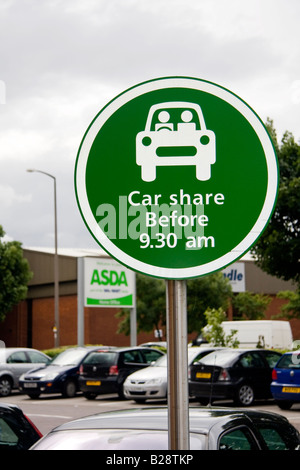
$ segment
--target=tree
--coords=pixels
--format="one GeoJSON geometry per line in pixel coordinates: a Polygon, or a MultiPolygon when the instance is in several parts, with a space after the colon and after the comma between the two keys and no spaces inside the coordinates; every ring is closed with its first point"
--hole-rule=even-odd
{"type": "Polygon", "coordinates": [[[232,298],[232,304],[234,308],[238,318],[235,319],[252,320],[259,320],[265,318],[265,311],[271,301],[271,297],[266,295],[251,293],[247,291],[239,293],[232,298]]]}
{"type": "Polygon", "coordinates": [[[5,233],[1,225],[0,227],[0,321],[3,321],[14,305],[18,304],[22,300],[26,298],[27,292],[27,285],[32,275],[30,271],[29,264],[27,260],[23,258],[22,246],[20,242],[14,241],[5,242],[3,236],[4,238],[5,233]]]}
{"type": "Polygon", "coordinates": [[[274,145],[278,157],[280,172],[280,180],[277,204],[268,226],[256,244],[252,249],[252,252],[256,258],[256,263],[261,269],[270,274],[286,280],[293,280],[297,285],[297,291],[281,294],[281,298],[289,299],[289,303],[282,308],[282,314],[288,314],[289,318],[300,318],[300,271],[299,267],[300,251],[300,226],[299,222],[300,216],[300,145],[296,143],[293,136],[290,132],[286,131],[281,141],[281,145],[278,144],[276,132],[273,126],[273,121],[268,119],[266,124],[274,145]]]}
{"type": "Polygon", "coordinates": [[[279,146],[276,134],[272,121],[268,118],[267,127],[273,141],[277,153],[280,171],[280,182],[277,203],[274,212],[266,229],[251,251],[256,256],[256,263],[261,269],[270,274],[286,280],[294,280],[299,286],[300,282],[299,260],[300,258],[300,226],[299,222],[300,214],[300,146],[295,141],[293,135],[286,131],[279,146]]]}
{"type": "MultiPolygon", "coordinates": [[[[157,279],[139,274],[137,274],[136,279],[137,305],[137,332],[143,331],[150,332],[154,329],[159,330],[161,326],[164,326],[166,320],[165,316],[166,310],[166,293],[164,280],[157,279]]],[[[123,309],[117,314],[117,318],[123,318],[119,325],[117,333],[123,333],[126,335],[130,335],[130,311],[127,309],[123,309]]]]}
{"type": "MultiPolygon", "coordinates": [[[[215,273],[208,276],[189,280],[187,282],[187,301],[188,331],[191,332],[195,331],[199,332],[205,324],[204,312],[208,307],[215,308],[221,307],[226,309],[231,293],[231,287],[228,279],[224,278],[223,273],[215,273]]],[[[137,275],[137,328],[138,332],[143,331],[149,332],[155,329],[158,330],[166,325],[166,294],[165,281],[138,274],[137,275]]],[[[118,333],[130,334],[130,312],[124,309],[116,315],[123,320],[119,323],[118,333]]]]}
{"type": "Polygon", "coordinates": [[[188,307],[187,305],[188,317],[188,332],[190,333],[194,331],[200,332],[202,328],[206,323],[206,319],[204,314],[207,308],[221,309],[226,310],[228,306],[230,298],[232,294],[232,289],[228,279],[220,272],[218,272],[200,278],[192,279],[187,281],[187,299],[188,307]]]}
{"type": "Polygon", "coordinates": [[[283,299],[288,300],[288,303],[283,305],[281,308],[281,313],[285,318],[289,319],[296,318],[300,318],[300,290],[298,287],[298,290],[294,292],[292,291],[282,291],[278,292],[277,297],[283,299]]]}
{"type": "Polygon", "coordinates": [[[202,330],[203,335],[208,342],[217,347],[230,347],[237,348],[239,345],[239,341],[235,337],[237,333],[237,330],[231,330],[230,334],[226,335],[224,331],[222,326],[222,322],[227,320],[226,315],[222,308],[217,309],[213,309],[209,308],[204,313],[206,320],[207,324],[202,330]]]}

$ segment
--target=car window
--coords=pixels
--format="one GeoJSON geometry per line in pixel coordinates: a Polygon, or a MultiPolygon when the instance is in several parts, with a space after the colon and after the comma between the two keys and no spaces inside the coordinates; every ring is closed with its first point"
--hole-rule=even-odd
{"type": "Polygon", "coordinates": [[[117,356],[116,353],[110,352],[96,351],[91,353],[84,359],[83,364],[100,364],[103,366],[110,366],[115,364],[117,356]]]}
{"type": "Polygon", "coordinates": [[[240,367],[247,368],[261,368],[265,367],[265,365],[259,353],[254,352],[252,353],[247,353],[243,355],[240,359],[238,363],[240,367]]]}
{"type": "Polygon", "coordinates": [[[267,361],[270,368],[274,368],[278,361],[281,356],[281,354],[271,351],[264,351],[263,353],[267,361]]]}
{"type": "Polygon", "coordinates": [[[42,354],[36,351],[27,351],[27,353],[29,356],[31,363],[40,363],[45,364],[49,362],[49,359],[42,354]]]}
{"type": "Polygon", "coordinates": [[[74,366],[78,365],[83,358],[86,354],[86,351],[80,349],[76,350],[69,349],[59,354],[53,359],[52,364],[65,366],[63,365],[74,365],[74,366]]]}
{"type": "Polygon", "coordinates": [[[11,354],[7,359],[7,363],[13,364],[14,363],[28,363],[28,360],[26,355],[24,351],[19,351],[11,354]]]}
{"type": "Polygon", "coordinates": [[[277,365],[277,368],[297,369],[300,369],[300,363],[299,352],[291,354],[287,354],[281,357],[281,358],[277,365]]]}
{"type": "Polygon", "coordinates": [[[144,361],[143,362],[150,364],[154,361],[155,361],[161,357],[163,356],[156,350],[154,349],[150,350],[143,350],[142,353],[144,357],[144,361]]]}
{"type": "Polygon", "coordinates": [[[231,430],[222,435],[219,441],[219,450],[257,450],[258,448],[256,443],[250,430],[245,426],[240,428],[231,430]]]}
{"type": "Polygon", "coordinates": [[[196,364],[201,361],[202,363],[202,358],[209,354],[211,352],[206,350],[205,350],[201,352],[193,359],[192,364],[196,364]]]}
{"type": "Polygon", "coordinates": [[[158,130],[162,128],[167,128],[173,131],[177,131],[180,124],[184,125],[187,121],[186,122],[185,115],[189,114],[189,118],[188,122],[193,124],[195,129],[200,130],[200,125],[199,118],[196,110],[192,108],[162,108],[155,111],[152,118],[151,126],[151,130],[158,130]]]}
{"type": "Polygon", "coordinates": [[[216,365],[221,367],[225,367],[237,358],[239,353],[237,351],[231,350],[217,350],[211,353],[210,353],[202,358],[201,361],[202,364],[211,365],[216,365]]]}
{"type": "Polygon", "coordinates": [[[129,363],[144,363],[143,357],[140,351],[136,350],[131,350],[133,351],[127,351],[122,354],[123,356],[123,361],[129,363]]]}
{"type": "Polygon", "coordinates": [[[0,419],[0,448],[2,447],[11,448],[18,445],[18,437],[13,430],[9,425],[5,419],[1,418],[0,419]]]}
{"type": "Polygon", "coordinates": [[[259,431],[266,445],[269,450],[295,450],[299,444],[290,431],[284,428],[280,430],[279,428],[276,429],[270,425],[264,426],[258,426],[259,431]]]}

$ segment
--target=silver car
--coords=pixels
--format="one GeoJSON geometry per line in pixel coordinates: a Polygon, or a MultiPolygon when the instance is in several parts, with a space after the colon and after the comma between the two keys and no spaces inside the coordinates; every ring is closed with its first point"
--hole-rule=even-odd
{"type": "MultiPolygon", "coordinates": [[[[152,399],[167,399],[167,356],[165,355],[157,360],[154,364],[144,369],[135,372],[128,376],[124,383],[123,388],[124,396],[128,399],[132,399],[138,403],[143,403],[147,400],[152,399]]],[[[198,360],[216,349],[212,347],[192,347],[188,349],[188,365],[190,365],[193,361],[198,360]]]]}
{"type": "Polygon", "coordinates": [[[29,348],[0,348],[0,396],[7,396],[11,394],[12,389],[18,388],[19,377],[25,372],[40,367],[49,363],[50,359],[47,355],[37,350],[29,348]]]}

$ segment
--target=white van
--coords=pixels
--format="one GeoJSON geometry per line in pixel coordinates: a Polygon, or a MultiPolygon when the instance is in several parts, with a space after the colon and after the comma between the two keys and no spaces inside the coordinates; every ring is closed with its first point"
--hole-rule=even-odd
{"type": "Polygon", "coordinates": [[[293,339],[290,324],[288,321],[254,320],[250,321],[226,321],[221,323],[226,336],[233,330],[237,330],[236,338],[239,342],[239,347],[244,348],[255,348],[258,346],[265,348],[271,348],[288,349],[292,348],[293,339]]]}

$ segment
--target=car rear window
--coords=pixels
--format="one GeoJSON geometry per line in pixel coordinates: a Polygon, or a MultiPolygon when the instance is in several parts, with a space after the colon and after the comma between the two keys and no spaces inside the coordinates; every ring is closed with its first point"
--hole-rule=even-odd
{"type": "Polygon", "coordinates": [[[104,366],[110,366],[115,364],[117,359],[117,354],[113,352],[107,351],[95,351],[91,353],[84,359],[83,364],[100,364],[104,366]]]}
{"type": "Polygon", "coordinates": [[[282,356],[277,365],[276,368],[296,369],[300,369],[300,352],[298,351],[292,354],[289,354],[282,356]]]}
{"type": "Polygon", "coordinates": [[[228,351],[223,350],[221,351],[216,351],[209,354],[200,359],[200,362],[203,364],[209,365],[224,366],[229,363],[236,358],[237,358],[239,353],[235,351],[228,350],[228,351]]]}

